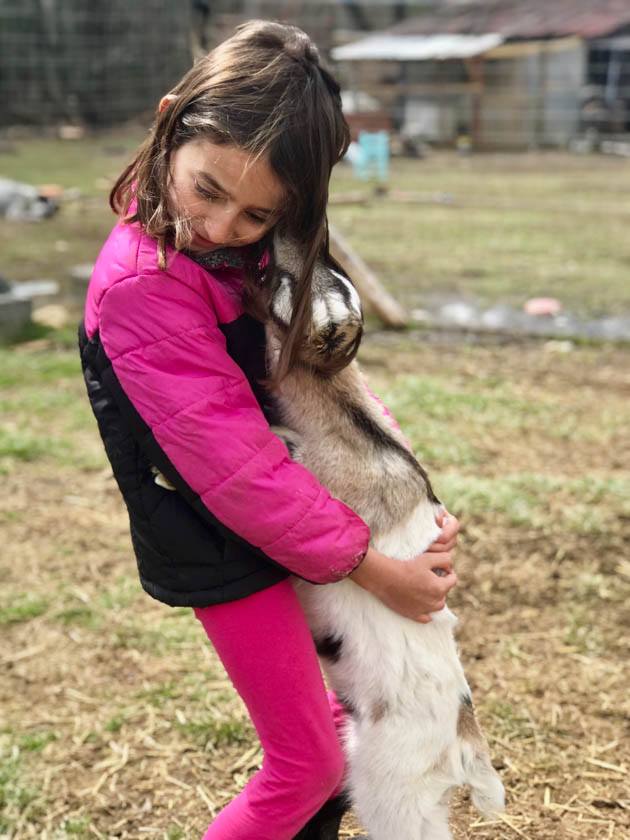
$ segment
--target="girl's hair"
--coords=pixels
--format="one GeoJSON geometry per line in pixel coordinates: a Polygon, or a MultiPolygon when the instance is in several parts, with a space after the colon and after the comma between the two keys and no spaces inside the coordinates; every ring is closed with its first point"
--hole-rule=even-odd
{"type": "MultiPolygon", "coordinates": [[[[312,270],[318,256],[334,264],[329,254],[326,212],[330,174],[333,167],[348,150],[349,130],[341,111],[340,86],[321,64],[317,48],[306,34],[295,26],[265,21],[251,21],[237,28],[235,34],[197,62],[172,90],[173,102],[157,116],[148,138],[112,188],[110,206],[129,222],[139,222],[158,242],[160,265],[166,266],[166,243],[182,249],[189,243],[190,228],[186,221],[175,218],[169,203],[170,155],[193,138],[206,137],[215,143],[236,145],[256,156],[264,155],[286,191],[286,202],[279,222],[282,232],[296,240],[303,249],[304,265],[296,287],[293,316],[274,379],[278,382],[295,363],[301,342],[309,327],[312,270]],[[133,199],[137,203],[130,213],[133,199]]],[[[249,310],[263,317],[264,296],[257,287],[254,268],[246,272],[245,304],[249,310]]],[[[271,261],[266,270],[269,277],[273,269],[273,255],[271,261]]]]}

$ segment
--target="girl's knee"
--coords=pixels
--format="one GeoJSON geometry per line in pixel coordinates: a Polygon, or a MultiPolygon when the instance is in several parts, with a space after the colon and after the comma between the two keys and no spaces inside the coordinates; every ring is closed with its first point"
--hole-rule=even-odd
{"type": "Polygon", "coordinates": [[[274,787],[278,786],[285,791],[290,786],[301,801],[314,803],[320,805],[337,790],[343,778],[345,769],[345,761],[343,753],[339,744],[333,744],[323,750],[312,751],[307,759],[304,755],[298,765],[294,760],[268,763],[266,769],[266,782],[274,787]]]}
{"type": "Polygon", "coordinates": [[[323,792],[324,801],[332,795],[339,787],[343,778],[345,770],[345,759],[341,747],[337,744],[335,747],[328,750],[315,761],[313,767],[313,785],[323,792]]]}

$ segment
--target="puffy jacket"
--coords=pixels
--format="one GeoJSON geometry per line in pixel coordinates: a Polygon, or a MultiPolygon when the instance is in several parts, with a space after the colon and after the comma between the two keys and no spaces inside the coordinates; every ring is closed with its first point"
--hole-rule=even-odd
{"type": "Polygon", "coordinates": [[[129,512],[131,534],[142,585],[150,595],[170,605],[204,606],[243,597],[274,583],[291,572],[314,583],[330,583],[347,575],[361,560],[369,544],[369,528],[352,510],[331,495],[305,468],[291,460],[284,444],[271,432],[265,415],[266,397],[258,382],[264,374],[264,326],[242,311],[240,271],[226,268],[209,272],[182,253],[169,250],[167,271],[158,268],[156,243],[135,224],[118,223],[104,245],[91,278],[79,341],[87,390],[112,467],[129,512]],[[163,473],[177,489],[175,493],[155,484],[153,467],[163,473]]]}

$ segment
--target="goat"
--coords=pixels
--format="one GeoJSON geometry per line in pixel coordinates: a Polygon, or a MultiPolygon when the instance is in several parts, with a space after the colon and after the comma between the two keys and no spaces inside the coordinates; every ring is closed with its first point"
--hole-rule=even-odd
{"type": "MultiPolygon", "coordinates": [[[[495,814],[504,808],[504,788],[490,761],[488,747],[475,716],[471,695],[459,658],[453,633],[457,619],[448,607],[432,614],[432,622],[423,625],[398,615],[348,578],[329,585],[314,585],[295,578],[295,585],[330,684],[349,711],[345,743],[348,764],[347,793],[371,840],[448,840],[451,836],[448,824],[448,796],[456,785],[470,784],[474,804],[483,814],[495,814]]],[[[359,295],[346,277],[319,261],[314,268],[311,329],[303,343],[299,362],[273,390],[274,405],[283,425],[272,429],[285,441],[293,458],[313,472],[332,494],[346,503],[370,525],[373,547],[404,562],[425,551],[440,533],[435,516],[442,509],[425,471],[411,453],[402,434],[368,390],[354,357],[360,339],[363,320],[359,295]]],[[[268,369],[273,374],[292,314],[295,284],[302,267],[299,248],[289,240],[274,238],[275,268],[269,282],[269,317],[266,324],[268,369]]]]}

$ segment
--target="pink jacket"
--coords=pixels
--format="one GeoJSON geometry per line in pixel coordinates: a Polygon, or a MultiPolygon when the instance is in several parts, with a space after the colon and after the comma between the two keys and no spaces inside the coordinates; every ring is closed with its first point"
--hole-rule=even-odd
{"type": "Polygon", "coordinates": [[[121,387],[178,473],[218,521],[286,569],[314,583],[338,581],[358,565],[369,545],[369,528],[352,510],[335,498],[304,467],[291,460],[284,444],[272,433],[244,373],[227,352],[225,330],[242,318],[240,271],[226,268],[209,273],[186,255],[169,250],[167,272],[158,268],[156,243],[135,224],[117,224],[98,257],[88,291],[84,323],[88,338],[98,336],[121,387]]]}

